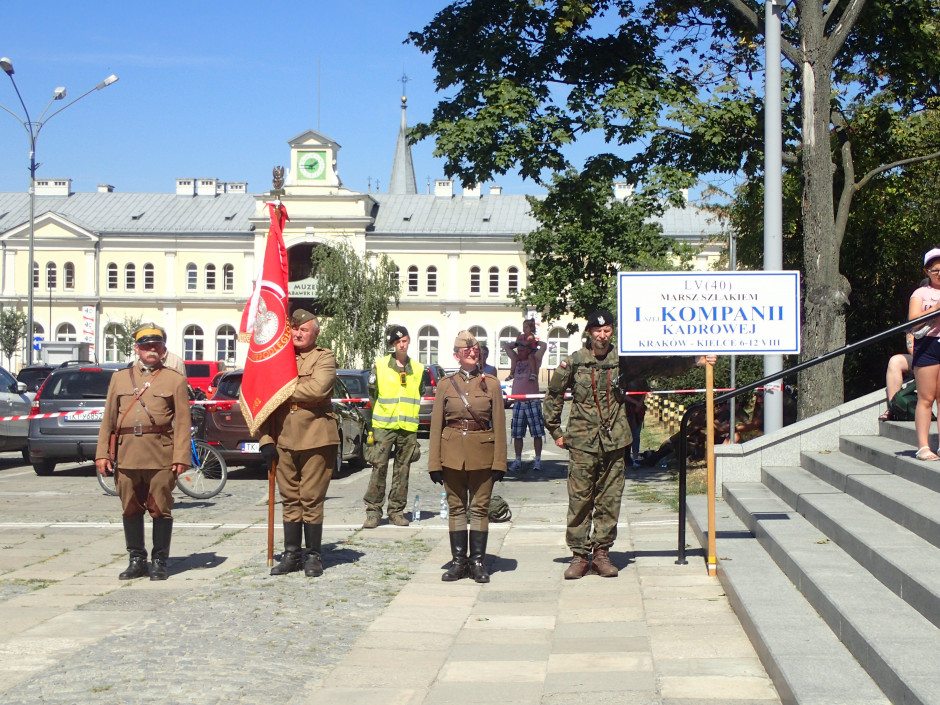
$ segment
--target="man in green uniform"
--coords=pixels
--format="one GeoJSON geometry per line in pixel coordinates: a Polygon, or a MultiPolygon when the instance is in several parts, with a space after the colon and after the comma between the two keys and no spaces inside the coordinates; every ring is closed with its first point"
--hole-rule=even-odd
{"type": "MultiPolygon", "coordinates": [[[[559,447],[569,449],[568,491],[569,495],[566,541],[574,556],[563,576],[567,579],[581,579],[591,568],[602,577],[617,577],[618,569],[610,562],[609,551],[616,538],[624,481],[624,453],[632,439],[625,408],[625,397],[620,376],[620,361],[611,344],[615,320],[613,314],[605,309],[589,314],[586,329],[588,339],[584,347],[561,362],[551,379],[543,405],[545,425],[559,447]],[[567,429],[560,428],[565,391],[571,389],[572,405],[567,429]]],[[[692,359],[665,358],[658,373],[667,375],[678,373],[692,366],[692,359]]],[[[697,364],[714,363],[714,356],[698,358],[697,364]]]]}
{"type": "Polygon", "coordinates": [[[364,497],[367,516],[362,528],[370,529],[378,526],[382,516],[389,459],[394,449],[395,458],[388,498],[388,514],[390,524],[407,527],[410,522],[402,515],[407,502],[410,466],[418,457],[417,436],[423,366],[408,356],[409,336],[405,326],[392,326],[387,333],[387,343],[393,352],[375,362],[369,378],[369,392],[373,407],[372,422],[375,443],[368,459],[373,466],[370,482],[364,497]]]}

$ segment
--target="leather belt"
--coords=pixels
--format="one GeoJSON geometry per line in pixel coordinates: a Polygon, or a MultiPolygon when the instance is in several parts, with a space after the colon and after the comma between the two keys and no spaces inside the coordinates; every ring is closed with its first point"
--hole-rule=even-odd
{"type": "Polygon", "coordinates": [[[485,426],[475,421],[468,419],[459,419],[447,422],[447,427],[454,428],[466,431],[483,431],[490,430],[490,426],[485,426]]]}
{"type": "Polygon", "coordinates": [[[146,434],[159,434],[168,432],[172,429],[172,425],[168,424],[164,425],[138,425],[131,427],[123,427],[116,429],[115,433],[119,436],[131,434],[138,436],[146,434]]]}
{"type": "Polygon", "coordinates": [[[298,409],[302,409],[311,411],[320,410],[332,410],[332,404],[316,404],[308,402],[292,402],[289,407],[290,411],[294,411],[298,409]]]}

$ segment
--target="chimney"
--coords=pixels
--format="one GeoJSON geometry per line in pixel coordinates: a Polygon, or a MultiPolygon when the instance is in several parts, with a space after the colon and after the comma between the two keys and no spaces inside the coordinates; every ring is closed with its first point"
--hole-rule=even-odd
{"type": "Polygon", "coordinates": [[[489,194],[495,196],[501,195],[502,191],[502,186],[492,185],[489,188],[489,194]]]}
{"type": "Polygon", "coordinates": [[[214,178],[202,178],[197,180],[196,185],[196,195],[201,196],[213,196],[217,195],[217,185],[218,179],[214,178]]]}
{"type": "Polygon", "coordinates": [[[614,182],[614,195],[616,200],[622,201],[632,195],[633,191],[633,186],[625,182],[614,182]]]}
{"type": "Polygon", "coordinates": [[[191,178],[176,178],[176,195],[183,196],[195,196],[195,180],[191,178]]]}
{"type": "Polygon", "coordinates": [[[449,199],[453,197],[453,181],[448,179],[436,179],[434,187],[434,196],[440,198],[447,198],[449,199]]]}
{"type": "Polygon", "coordinates": [[[35,196],[67,196],[71,195],[71,179],[37,179],[35,183],[35,196]]]}
{"type": "Polygon", "coordinates": [[[481,187],[479,183],[478,183],[468,187],[463,188],[463,198],[470,200],[476,199],[478,200],[481,196],[481,187]]]}
{"type": "Polygon", "coordinates": [[[115,189],[114,185],[106,184],[99,184],[97,187],[97,193],[114,193],[115,189]]]}

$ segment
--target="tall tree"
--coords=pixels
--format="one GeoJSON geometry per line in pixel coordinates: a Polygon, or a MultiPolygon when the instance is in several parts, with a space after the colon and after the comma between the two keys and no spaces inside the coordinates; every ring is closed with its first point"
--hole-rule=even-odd
{"type": "Polygon", "coordinates": [[[317,310],[324,316],[320,343],[333,350],[339,368],[370,364],[383,346],[390,300],[397,306],[400,294],[397,270],[387,255],[366,254],[361,258],[348,243],[342,242],[334,245],[314,247],[311,257],[316,283],[317,310]]]}
{"type": "Polygon", "coordinates": [[[115,342],[118,353],[122,361],[129,360],[132,356],[135,344],[133,333],[143,324],[143,319],[141,315],[133,316],[125,314],[121,323],[115,328],[115,342]]]}
{"type": "Polygon", "coordinates": [[[26,314],[15,309],[11,308],[0,308],[0,349],[7,358],[7,366],[11,366],[11,359],[23,337],[26,325],[26,314]]]}
{"type": "Polygon", "coordinates": [[[691,254],[691,248],[663,235],[661,225],[649,219],[650,212],[662,211],[662,201],[636,194],[619,201],[613,198],[613,184],[608,180],[572,170],[556,180],[545,199],[529,197],[530,208],[539,225],[533,230],[518,237],[528,255],[528,285],[515,299],[523,306],[531,306],[546,314],[548,320],[555,320],[570,312],[582,317],[601,307],[615,310],[616,295],[615,280],[617,271],[668,270],[682,265],[684,256],[691,254]]]}
{"type": "MultiPolygon", "coordinates": [[[[445,172],[470,184],[513,169],[537,181],[572,166],[570,144],[589,134],[599,134],[616,152],[596,154],[584,161],[583,170],[621,176],[651,188],[678,189],[704,173],[760,175],[763,156],[763,102],[759,82],[762,65],[764,0],[503,0],[460,0],[443,9],[423,30],[408,36],[421,50],[434,55],[437,88],[449,96],[439,103],[429,124],[415,126],[415,138],[435,135],[437,155],[446,157],[445,172]]],[[[790,0],[784,9],[782,51],[789,64],[785,85],[784,164],[799,171],[803,244],[803,358],[813,357],[844,344],[846,315],[851,288],[840,270],[840,255],[854,195],[881,172],[902,172],[913,164],[939,156],[936,147],[883,155],[883,161],[858,171],[855,159],[872,145],[858,142],[853,127],[857,96],[882,94],[885,113],[905,114],[924,109],[940,86],[937,22],[940,12],[934,0],[790,0]]],[[[799,384],[813,393],[801,395],[801,414],[807,415],[840,403],[843,393],[840,359],[805,372],[799,384]]]]}

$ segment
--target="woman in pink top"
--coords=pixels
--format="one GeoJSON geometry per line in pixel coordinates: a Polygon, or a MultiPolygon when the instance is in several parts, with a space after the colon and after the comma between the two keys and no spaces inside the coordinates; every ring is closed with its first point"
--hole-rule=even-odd
{"type": "MultiPolygon", "coordinates": [[[[915,414],[915,426],[918,448],[916,455],[917,459],[927,461],[940,460],[939,456],[927,445],[931,421],[933,405],[937,398],[940,387],[940,316],[925,324],[927,331],[921,336],[921,330],[915,331],[915,339],[913,357],[914,374],[917,385],[918,399],[915,414]]],[[[911,295],[909,307],[909,321],[940,309],[940,248],[935,248],[926,253],[924,260],[925,272],[928,278],[928,285],[919,288],[911,295]]]]}

